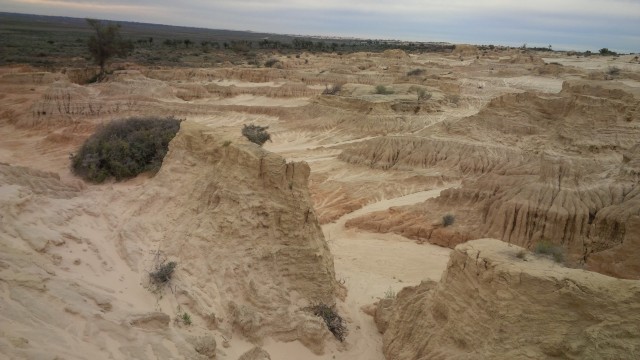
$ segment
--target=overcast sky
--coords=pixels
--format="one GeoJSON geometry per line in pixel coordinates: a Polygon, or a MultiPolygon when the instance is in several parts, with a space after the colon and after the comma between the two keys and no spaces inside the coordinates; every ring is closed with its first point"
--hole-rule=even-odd
{"type": "Polygon", "coordinates": [[[545,46],[552,45],[554,49],[597,50],[604,47],[621,52],[640,52],[640,0],[383,0],[183,0],[179,1],[157,0],[0,0],[0,11],[143,22],[222,29],[245,30],[288,34],[327,35],[420,41],[444,41],[458,43],[545,46]]]}

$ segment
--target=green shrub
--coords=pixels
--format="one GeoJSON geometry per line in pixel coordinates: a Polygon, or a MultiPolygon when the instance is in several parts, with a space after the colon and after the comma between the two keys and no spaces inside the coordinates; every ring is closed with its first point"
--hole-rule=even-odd
{"type": "Polygon", "coordinates": [[[460,96],[456,94],[452,94],[454,95],[448,95],[445,97],[447,101],[456,105],[458,105],[460,100],[460,96]]]}
{"type": "Polygon", "coordinates": [[[386,86],[384,85],[377,85],[375,89],[375,94],[387,95],[395,93],[394,92],[394,91],[390,89],[386,88],[386,86]]]}
{"type": "Polygon", "coordinates": [[[444,227],[446,227],[452,225],[455,221],[455,216],[451,214],[447,214],[443,216],[442,221],[444,227]]]}
{"type": "Polygon", "coordinates": [[[186,312],[182,314],[181,318],[183,323],[188,326],[192,324],[191,315],[186,312]]]}
{"type": "Polygon", "coordinates": [[[601,48],[599,51],[600,54],[604,56],[614,56],[619,55],[616,52],[612,51],[607,48],[601,48]]]}
{"type": "Polygon", "coordinates": [[[149,272],[150,281],[155,285],[159,286],[168,283],[171,279],[174,271],[177,264],[174,260],[170,262],[161,264],[156,267],[155,271],[149,272]]]}
{"type": "Polygon", "coordinates": [[[425,72],[425,70],[418,68],[411,70],[408,73],[407,71],[407,76],[419,76],[424,74],[425,72]]]}
{"type": "Polygon", "coordinates": [[[267,141],[271,141],[270,134],[267,132],[268,126],[265,127],[252,124],[248,125],[243,125],[242,134],[250,141],[261,146],[267,141]]]}
{"type": "Polygon", "coordinates": [[[409,88],[409,92],[415,92],[417,97],[418,102],[419,101],[424,101],[429,100],[432,96],[432,94],[426,91],[426,89],[416,86],[412,86],[409,88]]]}
{"type": "Polygon", "coordinates": [[[324,95],[335,95],[339,93],[342,89],[343,84],[339,83],[336,83],[331,86],[332,87],[326,86],[322,93],[324,95]]]}
{"type": "Polygon", "coordinates": [[[180,125],[180,120],[168,116],[168,118],[132,118],[114,121],[98,129],[82,146],[76,155],[72,156],[72,169],[73,173],[91,182],[100,183],[113,176],[116,180],[121,180],[134,177],[143,172],[158,171],[168,150],[168,144],[175,137],[180,125]]]}
{"type": "Polygon", "coordinates": [[[564,250],[562,247],[545,240],[538,243],[534,251],[538,254],[551,255],[554,261],[561,264],[564,260],[564,250]]]}
{"type": "Polygon", "coordinates": [[[385,290],[384,298],[387,299],[395,299],[396,295],[396,293],[390,286],[386,292],[385,290]]]}
{"type": "Polygon", "coordinates": [[[272,67],[278,63],[279,63],[279,60],[274,58],[271,58],[266,61],[264,65],[266,66],[264,67],[272,67]]]}
{"type": "Polygon", "coordinates": [[[346,322],[344,320],[337,312],[335,305],[330,306],[325,304],[320,303],[311,306],[306,309],[310,311],[316,316],[321,317],[324,321],[328,329],[339,341],[343,342],[347,334],[346,322]]]}

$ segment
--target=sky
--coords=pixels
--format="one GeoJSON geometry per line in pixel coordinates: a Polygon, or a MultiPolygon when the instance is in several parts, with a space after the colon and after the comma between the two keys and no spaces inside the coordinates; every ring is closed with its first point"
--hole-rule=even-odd
{"type": "Polygon", "coordinates": [[[458,43],[507,45],[512,46],[546,47],[550,45],[557,50],[598,50],[605,47],[618,52],[640,52],[640,0],[375,0],[100,0],[0,0],[0,11],[59,16],[82,17],[220,29],[243,30],[286,34],[321,35],[416,41],[440,41],[458,43]]]}

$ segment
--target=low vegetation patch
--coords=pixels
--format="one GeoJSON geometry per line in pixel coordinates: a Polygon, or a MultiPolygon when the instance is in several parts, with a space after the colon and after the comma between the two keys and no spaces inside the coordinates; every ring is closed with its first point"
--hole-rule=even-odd
{"type": "Polygon", "coordinates": [[[443,216],[442,221],[444,227],[446,227],[452,225],[455,221],[455,216],[451,214],[447,214],[443,216]]]}
{"type": "Polygon", "coordinates": [[[339,341],[343,342],[345,340],[348,330],[347,332],[346,322],[337,312],[335,305],[330,306],[322,303],[320,303],[311,306],[305,309],[312,313],[316,316],[321,317],[324,321],[328,329],[339,341]]]}
{"type": "Polygon", "coordinates": [[[180,127],[180,120],[171,117],[165,118],[132,118],[114,121],[101,127],[83,144],[78,153],[72,156],[72,169],[73,173],[91,182],[100,183],[113,176],[117,181],[134,177],[141,173],[149,171],[155,172],[159,170],[163,160],[168,150],[168,144],[174,138],[180,127]]]}
{"type": "Polygon", "coordinates": [[[535,248],[534,252],[537,254],[550,255],[555,262],[560,263],[564,263],[564,250],[562,247],[545,240],[538,243],[535,248]]]}
{"type": "Polygon", "coordinates": [[[157,266],[155,270],[149,273],[149,277],[151,282],[156,285],[161,286],[167,284],[171,279],[174,271],[177,264],[175,261],[170,261],[172,262],[163,263],[157,266]]]}
{"type": "Polygon", "coordinates": [[[279,60],[274,58],[270,58],[272,59],[268,59],[265,63],[265,67],[275,67],[278,63],[279,65],[279,60]]]}
{"type": "Polygon", "coordinates": [[[425,70],[418,68],[411,70],[407,72],[407,76],[419,76],[424,74],[425,72],[425,70]]]}
{"type": "Polygon", "coordinates": [[[248,125],[244,124],[242,131],[242,135],[246,137],[250,141],[261,146],[267,141],[271,141],[270,134],[267,132],[268,126],[260,126],[252,124],[248,125]]]}
{"type": "Polygon", "coordinates": [[[396,295],[396,293],[390,286],[386,292],[385,290],[384,298],[387,299],[395,299],[396,295]]]}
{"type": "Polygon", "coordinates": [[[620,74],[621,69],[615,66],[610,66],[607,71],[607,74],[612,76],[616,76],[620,74]]]}
{"type": "Polygon", "coordinates": [[[342,89],[343,84],[339,83],[337,83],[330,86],[325,86],[325,88],[322,93],[324,95],[337,95],[342,89]]]}
{"type": "Polygon", "coordinates": [[[188,326],[192,324],[192,322],[190,314],[185,312],[185,313],[182,314],[181,318],[183,323],[188,326]]]}
{"type": "Polygon", "coordinates": [[[184,311],[184,313],[180,305],[179,304],[176,310],[176,317],[174,321],[178,324],[182,324],[188,326],[192,325],[192,320],[191,316],[188,312],[184,311]]]}
{"type": "Polygon", "coordinates": [[[375,89],[375,94],[385,95],[389,95],[394,93],[394,91],[390,89],[389,89],[384,85],[377,85],[375,89]]]}
{"type": "Polygon", "coordinates": [[[618,54],[614,51],[612,51],[607,48],[601,48],[599,51],[600,55],[607,56],[617,56],[618,54]]]}
{"type": "Polygon", "coordinates": [[[419,102],[429,100],[432,96],[432,94],[425,89],[417,86],[413,86],[409,88],[409,92],[411,92],[415,93],[419,102]]]}

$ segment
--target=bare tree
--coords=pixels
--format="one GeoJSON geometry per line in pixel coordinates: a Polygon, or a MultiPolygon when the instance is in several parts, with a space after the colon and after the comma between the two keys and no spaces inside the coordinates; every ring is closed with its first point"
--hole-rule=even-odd
{"type": "Polygon", "coordinates": [[[99,77],[103,77],[105,72],[106,64],[109,59],[115,56],[127,56],[133,49],[133,42],[122,39],[120,32],[120,26],[117,24],[111,24],[105,25],[97,19],[86,19],[87,23],[95,32],[88,40],[88,49],[95,63],[100,66],[100,73],[99,77]]]}

